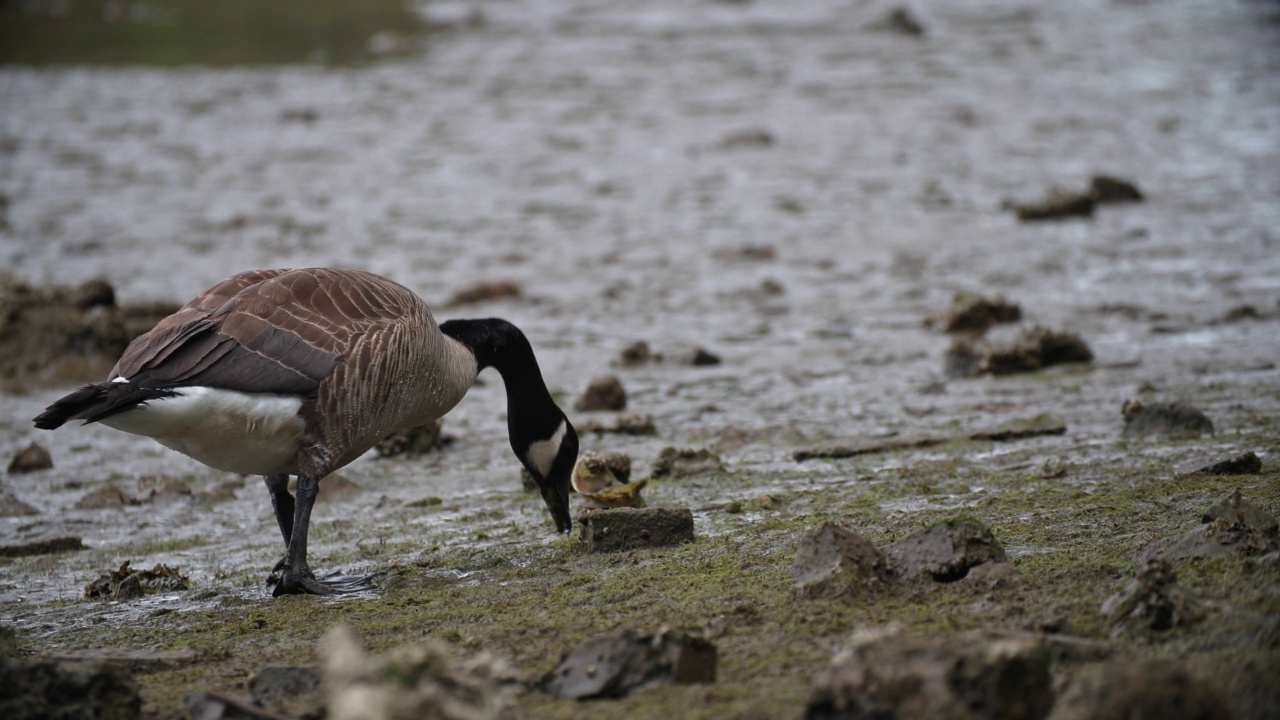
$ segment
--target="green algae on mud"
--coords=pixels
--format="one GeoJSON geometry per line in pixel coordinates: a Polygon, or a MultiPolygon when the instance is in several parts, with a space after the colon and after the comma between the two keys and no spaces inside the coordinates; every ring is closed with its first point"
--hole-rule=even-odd
{"type": "MultiPolygon", "coordinates": [[[[1201,511],[1238,486],[1248,499],[1271,511],[1280,506],[1280,469],[1269,463],[1260,476],[1174,476],[1165,461],[1107,463],[1106,482],[995,470],[956,451],[953,458],[904,466],[858,489],[873,501],[848,502],[849,487],[821,486],[793,492],[784,504],[743,513],[701,512],[698,539],[680,547],[591,555],[573,538],[485,547],[439,546],[391,569],[381,595],[336,599],[220,596],[213,607],[140,617],[124,626],[90,625],[50,633],[41,645],[191,648],[200,656],[196,664],[138,676],[148,716],[166,716],[190,689],[242,691],[249,675],[267,664],[311,664],[323,630],[340,621],[351,624],[374,653],[425,637],[505,656],[531,679],[549,671],[561,657],[593,634],[624,628],[646,631],[665,626],[706,634],[717,646],[721,661],[716,685],[666,687],[591,706],[599,717],[774,717],[795,715],[809,694],[809,683],[854,630],[895,622],[912,630],[942,634],[977,628],[1054,628],[1087,638],[1107,641],[1111,631],[1098,607],[1134,574],[1136,554],[1150,541],[1196,526],[1201,511]],[[916,581],[877,588],[851,599],[807,600],[796,597],[792,564],[800,531],[826,519],[859,530],[879,544],[959,515],[980,519],[1004,542],[1019,577],[1002,586],[916,581]],[[952,508],[892,509],[893,499],[915,494],[925,485],[956,495],[980,482],[984,490],[960,511],[952,508]]],[[[1118,657],[1187,657],[1190,668],[1235,702],[1241,717],[1256,717],[1277,698],[1258,670],[1280,662],[1280,597],[1275,571],[1243,558],[1178,561],[1179,583],[1211,601],[1209,616],[1195,625],[1110,639],[1118,657]]],[[[522,717],[574,717],[581,707],[533,691],[520,698],[522,717]]],[[[756,488],[777,481],[768,474],[740,473],[739,482],[756,488]]],[[[847,469],[833,463],[833,476],[847,469]]],[[[1033,459],[1034,450],[1014,454],[1033,459]]]]}

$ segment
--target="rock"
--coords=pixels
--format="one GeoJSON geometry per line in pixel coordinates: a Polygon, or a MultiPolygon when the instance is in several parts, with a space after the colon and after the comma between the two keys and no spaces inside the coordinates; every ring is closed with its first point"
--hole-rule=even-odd
{"type": "Polygon", "coordinates": [[[692,512],[687,508],[623,508],[587,510],[579,515],[580,537],[590,552],[606,552],[672,545],[694,541],[694,529],[692,512]]]}
{"type": "Polygon", "coordinates": [[[80,498],[74,506],[78,509],[98,509],[121,508],[127,505],[138,505],[137,500],[129,496],[120,488],[113,484],[107,484],[88,493],[80,498]]]}
{"type": "Polygon", "coordinates": [[[656,435],[657,431],[651,415],[627,414],[618,417],[612,423],[606,424],[593,419],[587,419],[578,424],[578,431],[581,436],[590,433],[604,434],[609,433],[627,435],[656,435]]]}
{"type": "Polygon", "coordinates": [[[946,358],[945,371],[949,377],[959,378],[983,375],[1004,375],[1037,370],[1054,365],[1073,362],[1090,362],[1093,358],[1093,352],[1077,334],[1036,326],[1025,329],[1011,341],[997,342],[960,337],[954,340],[946,358]]]}
{"type": "Polygon", "coordinates": [[[908,8],[901,6],[896,6],[883,19],[868,26],[870,30],[890,32],[913,37],[922,37],[925,33],[925,27],[912,13],[908,8]]]}
{"type": "Polygon", "coordinates": [[[17,517],[37,515],[41,513],[39,510],[19,498],[7,489],[0,488],[0,517],[17,517]]]}
{"type": "Polygon", "coordinates": [[[1017,322],[1022,316],[1020,305],[1009,301],[1002,295],[983,296],[965,292],[956,293],[951,305],[930,314],[923,323],[928,327],[935,327],[947,333],[982,333],[995,324],[1017,322]]]}
{"type": "Polygon", "coordinates": [[[1169,403],[1144,403],[1134,397],[1123,403],[1121,410],[1124,419],[1123,438],[1136,438],[1157,436],[1175,439],[1191,439],[1214,433],[1213,422],[1200,410],[1191,406],[1175,402],[1169,403]]]}
{"type": "Polygon", "coordinates": [[[1238,453],[1221,455],[1208,459],[1195,460],[1181,465],[1175,471],[1177,475],[1184,476],[1201,473],[1213,475],[1248,475],[1260,473],[1262,468],[1261,459],[1251,450],[1238,453]]]}
{"type": "Polygon", "coordinates": [[[315,668],[308,666],[268,666],[260,669],[249,682],[249,690],[255,701],[264,702],[304,694],[320,687],[320,677],[315,668]]]}
{"type": "Polygon", "coordinates": [[[1136,579],[1129,582],[1123,590],[1107,599],[1099,609],[1108,619],[1112,626],[1112,635],[1116,636],[1127,631],[1147,629],[1161,631],[1199,621],[1204,615],[1199,602],[1187,592],[1176,585],[1176,576],[1171,566],[1162,559],[1147,560],[1138,571],[1136,579]]]}
{"type": "Polygon", "coordinates": [[[375,448],[379,457],[392,457],[401,455],[416,456],[427,454],[444,447],[450,440],[442,434],[443,420],[437,419],[421,425],[390,435],[378,443],[375,448]]]}
{"type": "Polygon", "coordinates": [[[896,577],[908,579],[925,573],[939,582],[950,582],[964,578],[973,567],[990,562],[1005,562],[1004,550],[989,529],[975,519],[961,518],[937,523],[926,529],[886,546],[882,549],[889,567],[896,577]]]}
{"type": "Polygon", "coordinates": [[[100,306],[111,308],[116,306],[115,292],[113,286],[104,279],[93,279],[83,283],[72,292],[71,299],[71,304],[81,311],[100,306]]]}
{"type": "Polygon", "coordinates": [[[652,478],[663,478],[678,479],[695,476],[723,472],[724,466],[717,454],[707,449],[676,448],[668,446],[662,449],[653,464],[651,474],[652,478]]]}
{"type": "Polygon", "coordinates": [[[87,549],[80,536],[54,536],[15,542],[7,542],[0,546],[0,557],[18,557],[53,554],[87,549]]]}
{"type": "Polygon", "coordinates": [[[1053,189],[1043,199],[1013,204],[1012,208],[1020,221],[1037,221],[1056,220],[1077,217],[1092,217],[1097,202],[1091,193],[1053,189]]]}
{"type": "Polygon", "coordinates": [[[521,293],[519,286],[513,282],[502,280],[480,282],[459,291],[448,301],[447,306],[452,307],[499,299],[520,297],[521,293]]]}
{"type": "Polygon", "coordinates": [[[1015,637],[993,639],[980,633],[968,633],[950,638],[910,635],[894,629],[879,629],[855,633],[850,647],[836,655],[826,672],[817,678],[803,717],[807,720],[958,720],[1043,718],[1053,704],[1050,657],[1043,644],[1035,640],[1015,637]]]}
{"type": "Polygon", "coordinates": [[[378,657],[369,657],[354,631],[349,626],[339,625],[330,629],[321,640],[319,651],[324,689],[327,699],[327,720],[394,720],[429,717],[435,720],[495,720],[509,716],[521,687],[520,678],[508,663],[487,653],[465,656],[440,642],[430,641],[400,647],[378,657]]]}
{"type": "Polygon", "coordinates": [[[1229,495],[1209,508],[1201,517],[1202,522],[1209,523],[1215,520],[1222,520],[1233,523],[1241,523],[1250,527],[1261,533],[1274,536],[1280,531],[1280,525],[1276,517],[1257,507],[1244,498],[1238,489],[1232,491],[1229,495]]]}
{"type": "Polygon", "coordinates": [[[1222,699],[1178,664],[1165,660],[1149,661],[1127,659],[1087,666],[1069,673],[1047,720],[1128,720],[1140,718],[1160,718],[1164,720],[1229,720],[1232,716],[1222,699]]]}
{"type": "Polygon", "coordinates": [[[589,638],[569,654],[544,678],[543,685],[547,692],[560,699],[620,698],[632,692],[665,684],[714,683],[716,678],[717,652],[715,645],[705,639],[664,629],[650,635],[640,636],[629,630],[589,638]]]}
{"type": "Polygon", "coordinates": [[[1144,196],[1134,183],[1117,177],[1105,175],[1095,175],[1091,180],[1089,193],[1098,204],[1137,202],[1144,200],[1144,196]]]}
{"type": "Polygon", "coordinates": [[[623,348],[620,354],[616,364],[622,367],[635,367],[646,364],[658,358],[651,351],[649,344],[644,341],[636,341],[623,348]]]}
{"type": "Polygon", "coordinates": [[[722,361],[721,357],[701,347],[695,347],[689,354],[686,360],[687,364],[697,367],[702,367],[720,365],[722,361]]]}
{"type": "Polygon", "coordinates": [[[989,589],[994,589],[1014,585],[1019,579],[1021,575],[1017,569],[1005,562],[987,562],[971,568],[961,582],[989,589]]]}
{"type": "Polygon", "coordinates": [[[721,147],[725,149],[764,148],[772,146],[775,142],[773,134],[768,130],[757,128],[750,128],[736,131],[726,134],[721,141],[721,147]]]}
{"type": "Polygon", "coordinates": [[[829,523],[825,523],[815,530],[807,531],[800,540],[794,561],[795,589],[800,596],[829,598],[855,594],[865,588],[887,582],[892,578],[884,557],[865,536],[829,523]]]}
{"type": "Polygon", "coordinates": [[[575,402],[575,409],[579,411],[619,411],[625,409],[627,402],[626,392],[620,380],[616,375],[609,374],[593,377],[588,385],[579,395],[575,402]]]}
{"type": "Polygon", "coordinates": [[[0,658],[0,716],[8,720],[46,720],[53,717],[62,720],[136,720],[141,714],[141,699],[128,672],[110,664],[80,663],[61,663],[45,660],[27,660],[15,658],[0,658]]]}
{"type": "Polygon", "coordinates": [[[51,456],[45,448],[33,441],[26,447],[14,455],[7,468],[8,474],[20,474],[53,468],[51,456]]]}

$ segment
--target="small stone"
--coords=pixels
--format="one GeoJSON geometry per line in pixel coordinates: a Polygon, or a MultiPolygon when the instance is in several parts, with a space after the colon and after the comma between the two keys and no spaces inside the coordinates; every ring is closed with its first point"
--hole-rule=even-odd
{"type": "Polygon", "coordinates": [[[966,336],[956,337],[948,351],[945,362],[945,370],[948,377],[957,378],[974,377],[982,375],[1004,375],[1034,371],[1059,364],[1075,362],[1090,362],[1093,358],[1093,352],[1077,334],[1036,326],[1024,329],[1012,340],[1001,342],[975,339],[966,336]]]}
{"type": "Polygon", "coordinates": [[[1010,301],[1000,294],[985,296],[964,292],[956,293],[951,305],[929,315],[923,323],[928,327],[935,327],[947,333],[983,333],[995,324],[1017,322],[1022,316],[1020,305],[1010,301]]]}
{"type": "Polygon", "coordinates": [[[1223,700],[1209,687],[1176,663],[1162,660],[1152,661],[1126,659],[1082,667],[1068,676],[1047,720],[1129,720],[1139,718],[1160,718],[1164,720],[1229,720],[1232,716],[1223,700]]]}
{"type": "Polygon", "coordinates": [[[72,292],[71,301],[76,308],[82,311],[99,306],[114,308],[116,305],[115,290],[105,279],[94,279],[85,282],[79,286],[72,292]]]}
{"type": "Polygon", "coordinates": [[[889,566],[898,578],[910,578],[924,574],[940,582],[950,582],[964,578],[972,568],[984,563],[1005,561],[1005,552],[990,530],[975,519],[960,518],[937,523],[926,529],[886,546],[882,550],[889,566]]]}
{"type": "Polygon", "coordinates": [[[585,510],[579,517],[580,537],[590,552],[606,552],[673,545],[694,541],[694,527],[692,511],[687,508],[625,508],[585,510]]]}
{"type": "Polygon", "coordinates": [[[626,408],[627,402],[627,395],[620,379],[615,375],[610,374],[593,377],[588,385],[579,395],[575,403],[575,409],[579,411],[620,411],[626,408]]]}
{"type": "Polygon", "coordinates": [[[1176,474],[1183,476],[1201,473],[1213,475],[1250,475],[1260,473],[1262,468],[1261,459],[1251,450],[1238,453],[1222,455],[1208,459],[1194,460],[1179,466],[1176,470],[1176,474]]]}
{"type": "Polygon", "coordinates": [[[1133,182],[1116,177],[1105,175],[1096,175],[1091,179],[1090,188],[1090,194],[1098,204],[1133,202],[1141,202],[1145,197],[1133,182]]]}
{"type": "Polygon", "coordinates": [[[897,6],[890,11],[883,20],[870,25],[870,29],[878,31],[886,31],[913,37],[922,37],[925,33],[925,26],[912,13],[907,7],[897,6]]]}
{"type": "Polygon", "coordinates": [[[1007,587],[1016,583],[1020,577],[1019,571],[1011,565],[1005,562],[986,562],[970,568],[968,574],[961,582],[971,585],[992,589],[1007,587]]]}
{"type": "Polygon", "coordinates": [[[649,344],[642,340],[636,341],[624,347],[619,356],[617,364],[622,367],[634,367],[643,365],[656,359],[651,350],[649,344]]]}
{"type": "Polygon", "coordinates": [[[26,447],[13,456],[7,468],[8,474],[20,474],[53,468],[51,456],[45,448],[33,441],[26,447]]]}
{"type": "Polygon", "coordinates": [[[448,306],[456,306],[506,298],[515,298],[521,296],[521,290],[516,283],[504,280],[496,280],[477,283],[456,293],[448,303],[448,306]]]}
{"type": "Polygon", "coordinates": [[[121,508],[127,505],[134,505],[138,504],[134,499],[125,494],[123,490],[114,484],[107,484],[84,495],[75,504],[76,509],[102,509],[121,508]]]}
{"type": "Polygon", "coordinates": [[[836,597],[852,594],[864,588],[887,582],[892,578],[884,557],[865,536],[829,523],[825,523],[815,530],[806,532],[800,540],[794,561],[795,587],[798,594],[805,597],[836,597]]]}
{"type": "Polygon", "coordinates": [[[688,359],[688,364],[697,367],[715,366],[721,364],[722,360],[719,356],[701,347],[696,347],[691,353],[688,359]]]}
{"type": "Polygon", "coordinates": [[[724,136],[721,142],[721,146],[726,149],[763,148],[771,146],[776,142],[772,133],[767,130],[758,128],[752,128],[732,132],[724,136]]]}
{"type": "Polygon", "coordinates": [[[1203,412],[1194,407],[1180,403],[1145,403],[1135,398],[1131,398],[1123,403],[1121,413],[1124,420],[1123,438],[1137,438],[1157,436],[1175,439],[1191,439],[1214,433],[1213,423],[1203,412]]]}
{"type": "Polygon", "coordinates": [[[717,650],[714,644],[703,638],[664,629],[654,634],[641,636],[629,630],[590,638],[561,660],[543,681],[546,692],[561,699],[621,698],[635,691],[666,684],[714,683],[716,678],[717,650]]]}
{"type": "Polygon", "coordinates": [[[1022,203],[1015,203],[1012,208],[1020,221],[1036,221],[1057,220],[1076,217],[1092,217],[1097,202],[1091,193],[1084,193],[1061,190],[1052,190],[1043,199],[1022,203]]]}
{"type": "Polygon", "coordinates": [[[669,446],[662,449],[653,463],[651,474],[653,478],[665,478],[676,479],[723,472],[725,468],[718,455],[709,449],[674,448],[669,446]]]}

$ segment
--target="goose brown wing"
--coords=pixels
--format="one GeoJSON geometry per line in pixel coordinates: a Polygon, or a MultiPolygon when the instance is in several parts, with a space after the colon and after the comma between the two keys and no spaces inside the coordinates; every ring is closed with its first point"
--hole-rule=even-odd
{"type": "Polygon", "coordinates": [[[312,394],[363,334],[404,314],[407,300],[399,286],[362,272],[327,269],[254,271],[234,276],[211,288],[131,344],[113,372],[113,377],[124,377],[147,386],[168,387],[199,385],[255,393],[312,394]]]}

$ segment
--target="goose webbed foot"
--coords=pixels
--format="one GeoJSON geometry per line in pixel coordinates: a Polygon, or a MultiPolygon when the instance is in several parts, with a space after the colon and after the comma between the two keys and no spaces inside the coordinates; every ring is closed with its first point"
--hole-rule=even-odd
{"type": "Polygon", "coordinates": [[[318,579],[314,575],[308,568],[300,573],[283,569],[283,560],[268,578],[268,584],[274,584],[272,593],[274,597],[289,594],[310,594],[323,596],[356,593],[375,589],[374,582],[380,575],[347,575],[335,572],[318,579]]]}

